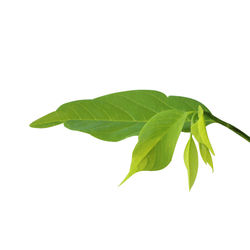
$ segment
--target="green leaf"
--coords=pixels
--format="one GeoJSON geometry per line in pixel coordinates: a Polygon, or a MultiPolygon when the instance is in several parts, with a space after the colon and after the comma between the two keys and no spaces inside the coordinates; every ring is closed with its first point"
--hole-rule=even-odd
{"type": "Polygon", "coordinates": [[[206,165],[208,163],[211,167],[213,171],[214,171],[212,158],[209,150],[204,144],[200,143],[199,144],[200,153],[202,157],[202,158],[206,165]]]}
{"type": "Polygon", "coordinates": [[[147,122],[140,132],[137,145],[136,145],[132,155],[132,161],[129,173],[128,174],[121,184],[127,180],[131,176],[135,173],[141,171],[151,171],[163,169],[165,167],[170,163],[173,155],[176,144],[183,127],[187,114],[188,113],[176,110],[169,110],[157,114],[147,122]]]}
{"type": "Polygon", "coordinates": [[[188,173],[189,186],[189,190],[191,190],[196,178],[198,169],[198,154],[196,146],[191,133],[190,138],[186,146],[184,153],[184,160],[188,173]]]}
{"type": "Polygon", "coordinates": [[[191,127],[191,131],[192,133],[195,137],[198,142],[204,144],[212,153],[214,156],[214,152],[210,142],[207,134],[205,121],[204,116],[204,112],[201,106],[199,106],[198,111],[198,118],[197,122],[194,123],[191,127]]]}
{"type": "Polygon", "coordinates": [[[149,119],[159,112],[170,109],[170,108],[166,103],[167,98],[163,93],[149,90],[137,90],[135,91],[129,91],[116,93],[107,95],[91,100],[81,100],[67,103],[62,105],[55,111],[37,120],[30,124],[31,127],[40,128],[44,128],[53,126],[64,123],[65,127],[70,129],[88,133],[100,139],[108,141],[118,141],[128,137],[138,135],[141,129],[149,119]]]}
{"type": "MultiPolygon", "coordinates": [[[[50,113],[30,124],[31,127],[40,128],[45,128],[50,127],[64,123],[64,126],[69,129],[84,132],[90,134],[100,139],[108,141],[118,141],[128,137],[138,135],[141,129],[150,118],[161,111],[175,109],[183,111],[196,111],[199,104],[208,112],[210,112],[204,105],[199,102],[189,98],[175,96],[171,96],[167,98],[165,94],[157,91],[147,90],[135,90],[115,93],[90,100],[81,100],[67,103],[62,105],[55,111],[50,113]]],[[[187,119],[183,128],[184,132],[190,131],[190,124],[191,114],[187,119]]],[[[212,123],[211,118],[205,118],[206,125],[212,123]]]]}
{"type": "MultiPolygon", "coordinates": [[[[179,110],[187,112],[193,111],[197,111],[199,106],[201,106],[205,112],[206,111],[209,115],[211,113],[209,109],[203,104],[198,101],[195,100],[190,98],[178,96],[169,96],[167,99],[166,103],[170,106],[178,110],[179,110]]],[[[183,132],[190,132],[191,130],[191,120],[192,114],[191,114],[188,116],[183,128],[183,132]]],[[[204,118],[205,120],[205,124],[208,125],[214,122],[209,116],[205,114],[204,118]]]]}

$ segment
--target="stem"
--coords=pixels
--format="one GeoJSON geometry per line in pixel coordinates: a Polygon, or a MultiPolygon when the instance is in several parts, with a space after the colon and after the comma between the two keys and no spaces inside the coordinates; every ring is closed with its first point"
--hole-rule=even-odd
{"type": "Polygon", "coordinates": [[[206,112],[205,112],[207,116],[208,116],[214,121],[228,128],[243,138],[249,142],[250,142],[250,136],[249,136],[239,129],[232,125],[216,117],[210,113],[206,112]]]}

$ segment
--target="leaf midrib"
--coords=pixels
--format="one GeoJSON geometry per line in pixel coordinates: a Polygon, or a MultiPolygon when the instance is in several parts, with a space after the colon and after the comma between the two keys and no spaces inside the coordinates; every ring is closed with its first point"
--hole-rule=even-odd
{"type": "Polygon", "coordinates": [[[77,120],[68,120],[61,122],[63,123],[71,121],[82,121],[97,122],[115,122],[130,123],[145,123],[149,120],[97,120],[95,119],[91,120],[87,120],[79,119],[77,120]]]}

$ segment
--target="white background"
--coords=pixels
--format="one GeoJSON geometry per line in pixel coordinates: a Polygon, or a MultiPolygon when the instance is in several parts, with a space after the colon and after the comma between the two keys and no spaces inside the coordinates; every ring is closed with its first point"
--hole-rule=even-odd
{"type": "Polygon", "coordinates": [[[250,43],[250,1],[213,0],[209,1],[169,1],[123,0],[55,1],[22,1],[0,0],[0,105],[1,109],[0,138],[0,250],[19,249],[31,250],[98,249],[193,249],[250,249],[250,201],[250,180],[249,143],[222,126],[215,124],[208,126],[208,132],[216,154],[214,160],[215,172],[201,162],[197,178],[192,190],[188,191],[187,173],[183,160],[183,152],[189,134],[181,134],[171,165],[163,170],[154,172],[142,172],[135,175],[122,186],[117,186],[128,172],[133,148],[137,140],[136,136],[117,143],[104,142],[82,133],[65,129],[62,125],[47,129],[33,129],[28,126],[30,122],[56,109],[59,105],[72,100],[92,98],[113,92],[136,89],[155,89],[170,95],[180,95],[194,98],[204,103],[217,116],[250,133],[249,123],[250,43]]]}

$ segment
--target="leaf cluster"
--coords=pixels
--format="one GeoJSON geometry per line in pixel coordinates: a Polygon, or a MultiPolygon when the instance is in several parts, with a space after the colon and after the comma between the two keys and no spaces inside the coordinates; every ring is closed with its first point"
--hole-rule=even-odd
{"type": "MultiPolygon", "coordinates": [[[[199,151],[204,162],[213,168],[211,153],[215,155],[207,134],[206,126],[212,123],[217,122],[225,125],[221,120],[215,117],[205,105],[191,98],[176,96],[167,96],[161,92],[150,90],[135,90],[115,93],[88,100],[80,100],[67,103],[62,105],[55,111],[44,116],[30,124],[31,127],[38,128],[46,128],[61,124],[69,129],[84,132],[102,140],[116,142],[131,136],[138,136],[138,141],[132,153],[132,160],[129,172],[121,184],[134,174],[140,171],[153,171],[162,169],[169,165],[172,159],[177,142],[181,132],[187,132],[191,134],[184,151],[184,160],[187,170],[190,190],[196,178],[198,169],[198,151],[193,136],[199,145],[199,151]]],[[[238,130],[242,138],[244,133],[238,130]]],[[[231,126],[233,131],[233,126],[226,123],[227,127],[231,126]]]]}

